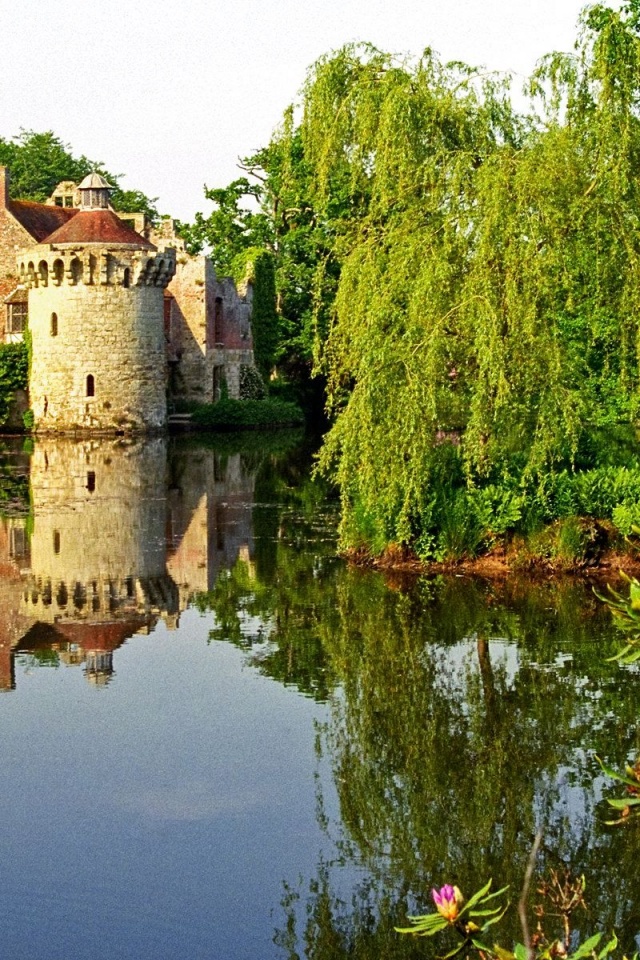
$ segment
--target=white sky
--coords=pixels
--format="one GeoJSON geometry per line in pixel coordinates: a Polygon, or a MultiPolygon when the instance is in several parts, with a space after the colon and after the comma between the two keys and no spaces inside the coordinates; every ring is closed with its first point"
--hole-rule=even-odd
{"type": "Polygon", "coordinates": [[[264,0],[0,0],[3,52],[0,80],[0,136],[13,137],[21,128],[55,132],[75,152],[103,162],[112,172],[127,174],[122,185],[159,197],[159,211],[187,220],[198,210],[209,211],[202,185],[223,186],[239,174],[237,159],[266,144],[286,105],[295,99],[309,66],[318,56],[353,40],[365,40],[391,52],[418,54],[430,45],[446,60],[455,59],[519,74],[517,87],[543,53],[573,47],[581,0],[264,0]]]}

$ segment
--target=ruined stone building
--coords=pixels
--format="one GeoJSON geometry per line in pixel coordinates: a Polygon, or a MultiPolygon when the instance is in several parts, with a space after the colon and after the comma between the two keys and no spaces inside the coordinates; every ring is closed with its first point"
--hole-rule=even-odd
{"type": "Polygon", "coordinates": [[[218,280],[210,260],[203,256],[189,256],[169,219],[155,231],[140,214],[116,214],[109,204],[110,187],[98,174],[91,174],[79,185],[63,181],[46,204],[9,199],[9,170],[0,166],[0,340],[6,343],[21,340],[28,319],[33,348],[28,400],[38,432],[98,432],[123,433],[161,429],[174,405],[215,402],[226,388],[231,397],[239,397],[243,367],[254,366],[250,319],[252,286],[239,292],[231,280],[218,280]]]}

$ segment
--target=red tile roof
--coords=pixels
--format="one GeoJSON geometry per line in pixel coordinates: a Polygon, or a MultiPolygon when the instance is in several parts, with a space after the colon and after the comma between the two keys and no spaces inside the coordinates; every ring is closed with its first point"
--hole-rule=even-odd
{"type": "Polygon", "coordinates": [[[28,292],[26,288],[22,286],[16,286],[4,300],[5,303],[28,303],[28,292]]]}
{"type": "Polygon", "coordinates": [[[9,211],[31,235],[39,244],[53,232],[65,224],[79,212],[73,208],[66,208],[28,201],[21,201],[11,200],[8,205],[9,211]]]}
{"type": "Polygon", "coordinates": [[[135,231],[123,223],[112,210],[104,209],[75,211],[75,216],[46,237],[46,243],[58,245],[67,244],[98,243],[109,245],[125,245],[152,250],[158,249],[135,231]]]}
{"type": "Polygon", "coordinates": [[[2,300],[14,291],[16,287],[18,282],[16,278],[7,278],[3,279],[0,279],[0,300],[2,300]]]}
{"type": "Polygon", "coordinates": [[[85,651],[114,651],[126,640],[147,623],[143,616],[134,614],[129,618],[123,621],[100,623],[72,622],[56,622],[55,630],[69,641],[77,644],[85,651]]]}

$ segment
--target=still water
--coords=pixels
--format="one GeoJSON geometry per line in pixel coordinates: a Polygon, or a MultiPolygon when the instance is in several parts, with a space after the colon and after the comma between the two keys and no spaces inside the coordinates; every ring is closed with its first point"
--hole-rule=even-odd
{"type": "MultiPolygon", "coordinates": [[[[451,880],[470,893],[490,877],[518,894],[536,829],[544,828],[539,868],[570,866],[586,876],[589,913],[577,918],[581,931],[615,927],[629,950],[640,929],[638,829],[609,827],[603,797],[621,794],[600,772],[595,754],[617,769],[638,754],[638,671],[607,660],[621,645],[608,612],[583,582],[495,584],[461,577],[412,580],[350,569],[335,556],[336,505],[309,475],[309,454],[298,437],[277,436],[207,444],[195,441],[101,442],[39,441],[31,452],[6,445],[0,465],[3,518],[0,522],[0,922],[3,955],[13,960],[211,958],[224,960],[417,958],[438,952],[430,943],[399,937],[392,928],[428,904],[429,888],[451,880]]],[[[504,942],[519,933],[513,910],[504,921],[504,942]]]]}

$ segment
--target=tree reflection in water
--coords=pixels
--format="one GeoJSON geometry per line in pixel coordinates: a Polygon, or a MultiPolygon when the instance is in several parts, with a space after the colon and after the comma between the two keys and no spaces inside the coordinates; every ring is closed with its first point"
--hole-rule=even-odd
{"type": "MultiPolygon", "coordinates": [[[[594,755],[615,766],[638,751],[636,674],[606,661],[618,646],[608,613],[581,582],[493,584],[453,577],[389,586],[380,575],[320,562],[315,549],[304,551],[285,522],[277,546],[277,580],[249,585],[233,574],[210,600],[217,612],[244,610],[265,631],[233,630],[223,616],[218,632],[247,647],[251,661],[264,673],[319,697],[331,690],[332,716],[318,740],[319,758],[330,761],[339,798],[340,821],[328,815],[320,796],[319,816],[335,840],[335,862],[321,864],[307,894],[289,888],[283,901],[288,919],[276,939],[293,959],[298,935],[304,939],[308,957],[416,957],[438,948],[395,935],[394,926],[405,923],[407,913],[426,910],[432,885],[455,881],[463,890],[474,891],[489,877],[511,885],[512,898],[517,900],[534,835],[540,826],[545,832],[538,868],[567,864],[586,877],[590,912],[581,919],[580,933],[615,927],[628,946],[640,927],[636,893],[639,876],[633,836],[605,827],[600,800],[605,785],[594,755]],[[351,900],[341,892],[340,865],[359,865],[366,879],[351,900]],[[618,895],[610,896],[613,877],[618,895]]],[[[501,926],[506,940],[520,935],[514,909],[501,926]]]]}
{"type": "MultiPolygon", "coordinates": [[[[395,923],[404,924],[407,913],[425,912],[431,886],[453,881],[470,893],[488,878],[511,885],[512,899],[517,900],[536,829],[545,830],[539,868],[567,864],[586,877],[590,913],[580,920],[582,935],[596,928],[617,929],[630,950],[639,928],[637,837],[605,827],[598,802],[604,785],[593,753],[618,762],[637,753],[637,676],[605,660],[618,646],[608,615],[582,583],[492,585],[456,578],[417,582],[410,590],[390,590],[379,576],[346,570],[340,573],[336,587],[337,620],[323,622],[322,643],[340,692],[333,699],[332,719],[323,732],[322,747],[330,759],[339,796],[342,825],[329,824],[336,833],[337,862],[358,862],[366,869],[368,880],[347,908],[332,891],[332,871],[322,864],[307,899],[306,942],[315,944],[309,955],[317,958],[411,956],[444,948],[405,938],[398,944],[390,931],[395,923]]],[[[520,935],[514,909],[502,926],[507,941],[520,935]]]]}

